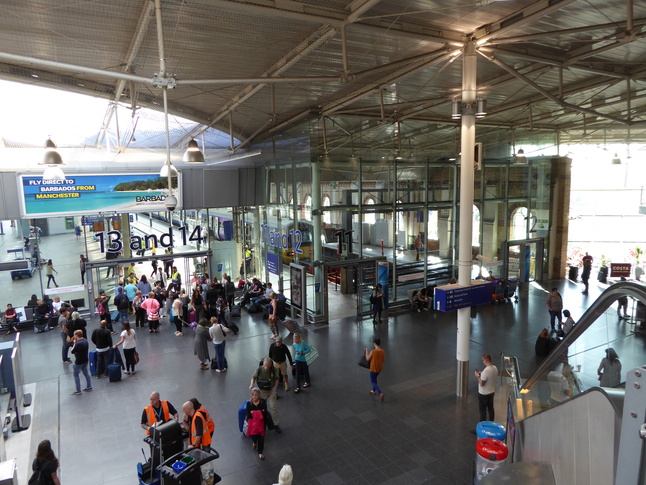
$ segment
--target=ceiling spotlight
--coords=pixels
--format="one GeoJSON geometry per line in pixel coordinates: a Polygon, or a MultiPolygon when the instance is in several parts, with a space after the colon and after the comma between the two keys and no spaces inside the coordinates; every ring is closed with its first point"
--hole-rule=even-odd
{"type": "Polygon", "coordinates": [[[54,166],[55,165],[64,165],[61,155],[56,151],[56,146],[54,142],[49,138],[48,138],[45,145],[46,151],[44,159],[42,164],[54,166]]]}
{"type": "Polygon", "coordinates": [[[486,98],[478,98],[477,103],[476,119],[477,118],[483,118],[486,116],[487,110],[487,102],[486,98]]]}
{"type": "Polygon", "coordinates": [[[174,165],[171,164],[173,163],[168,163],[163,165],[160,171],[160,177],[165,178],[172,177],[176,177],[178,176],[178,172],[174,165]]]}
{"type": "Polygon", "coordinates": [[[452,119],[457,120],[461,118],[461,98],[457,96],[452,99],[452,119]]]}
{"type": "Polygon", "coordinates": [[[619,158],[617,153],[615,153],[613,158],[611,160],[611,164],[620,164],[622,163],[620,158],[619,158]]]}
{"type": "Polygon", "coordinates": [[[191,139],[188,144],[188,147],[183,157],[183,163],[204,163],[205,161],[204,156],[200,150],[197,142],[193,139],[191,139]]]}
{"type": "Polygon", "coordinates": [[[517,164],[527,164],[528,162],[523,149],[519,149],[517,154],[514,157],[514,163],[517,164]]]}

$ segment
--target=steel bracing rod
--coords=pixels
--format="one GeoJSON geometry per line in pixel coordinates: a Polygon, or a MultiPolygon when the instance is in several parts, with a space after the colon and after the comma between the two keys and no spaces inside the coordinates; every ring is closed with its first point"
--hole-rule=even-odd
{"type": "Polygon", "coordinates": [[[494,23],[479,28],[473,33],[472,38],[480,45],[498,37],[511,30],[514,30],[528,24],[560,9],[576,1],[577,0],[541,0],[519,11],[515,12],[509,16],[494,23]],[[519,19],[514,21],[511,19],[519,19]]]}
{"type": "MultiPolygon", "coordinates": [[[[140,49],[144,38],[149,26],[154,6],[152,2],[148,1],[144,3],[141,13],[140,13],[134,35],[132,39],[125,59],[123,72],[128,72],[132,68],[135,59],[140,49]]],[[[120,100],[126,85],[126,80],[118,80],[113,98],[114,102],[110,106],[108,113],[97,137],[96,144],[99,145],[103,142],[104,137],[113,116],[116,110],[117,104],[120,100]]]]}
{"type": "MultiPolygon", "coordinates": [[[[169,127],[168,100],[168,85],[163,85],[162,90],[164,118],[166,149],[166,162],[169,197],[172,197],[172,176],[171,149],[169,127]]],[[[159,75],[162,80],[167,76],[166,67],[163,34],[161,6],[161,0],[155,0],[154,4],[155,6],[156,29],[160,67],[159,75]]]]}
{"type": "Polygon", "coordinates": [[[346,23],[353,23],[360,20],[360,16],[371,9],[383,0],[355,0],[347,7],[351,12],[346,19],[346,23]]]}
{"type": "Polygon", "coordinates": [[[618,27],[626,26],[626,31],[632,31],[635,26],[641,26],[646,24],[646,19],[636,19],[634,22],[632,27],[628,28],[628,22],[624,21],[615,22],[575,28],[566,29],[530,34],[521,35],[509,37],[499,38],[492,42],[488,42],[487,45],[497,45],[513,43],[522,43],[544,38],[550,38],[552,39],[558,36],[601,30],[611,29],[614,30],[618,27]]]}
{"type": "Polygon", "coordinates": [[[626,0],[626,5],[627,9],[626,16],[627,17],[626,24],[626,31],[628,32],[632,32],[634,27],[634,19],[633,4],[633,0],[626,0]]]}
{"type": "MultiPolygon", "coordinates": [[[[353,31],[376,35],[391,35],[397,37],[444,44],[448,43],[455,47],[463,46],[464,33],[440,28],[429,27],[420,31],[417,25],[414,30],[407,31],[404,27],[396,29],[391,27],[349,22],[346,10],[326,10],[326,15],[320,15],[305,13],[295,10],[304,6],[297,2],[282,2],[280,8],[221,0],[202,0],[204,4],[210,7],[216,7],[223,10],[246,15],[255,15],[261,17],[275,17],[323,25],[329,25],[336,29],[341,29],[344,24],[352,23],[353,31]],[[291,5],[294,10],[287,10],[291,5]]],[[[362,5],[367,5],[372,8],[371,2],[366,2],[362,5]]]]}
{"type": "MultiPolygon", "coordinates": [[[[573,65],[579,61],[593,56],[601,53],[606,52],[615,48],[620,47],[639,39],[646,37],[646,32],[621,41],[617,41],[611,44],[576,55],[573,57],[568,57],[564,62],[564,66],[567,67],[573,65]]],[[[584,50],[585,46],[579,49],[584,50]]]]}
{"type": "MultiPolygon", "coordinates": [[[[284,72],[336,34],[336,30],[328,26],[323,26],[315,31],[306,39],[300,43],[271,67],[261,74],[260,79],[262,82],[255,86],[248,85],[230,99],[228,103],[215,114],[211,118],[208,124],[204,126],[198,126],[185,135],[183,139],[190,139],[202,133],[217,123],[231,111],[237,108],[261,90],[266,86],[276,84],[273,82],[283,78],[271,78],[284,72]]],[[[327,78],[329,82],[341,82],[341,77],[327,78]]],[[[293,80],[295,83],[300,81],[293,80]]]]}
{"type": "Polygon", "coordinates": [[[580,107],[563,101],[538,85],[538,84],[516,71],[511,67],[507,65],[493,56],[489,56],[481,52],[481,55],[506,71],[518,78],[550,100],[559,105],[577,111],[608,119],[619,123],[626,124],[627,121],[590,109],[580,107]]]}
{"type": "Polygon", "coordinates": [[[422,63],[414,63],[412,67],[408,67],[400,69],[344,97],[334,101],[323,107],[320,112],[314,113],[309,108],[271,128],[260,135],[269,135],[281,131],[287,127],[292,125],[309,116],[325,114],[323,115],[329,115],[335,111],[355,102],[365,96],[379,91],[381,86],[392,83],[433,65],[448,59],[452,55],[459,54],[459,51],[451,51],[447,53],[445,48],[440,51],[446,53],[440,54],[435,58],[429,61],[422,63]]]}

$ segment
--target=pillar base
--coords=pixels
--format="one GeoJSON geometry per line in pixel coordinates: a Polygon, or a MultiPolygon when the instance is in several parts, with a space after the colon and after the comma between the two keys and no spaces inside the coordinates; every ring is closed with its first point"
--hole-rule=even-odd
{"type": "Polygon", "coordinates": [[[468,374],[469,370],[469,361],[463,361],[457,360],[457,384],[456,395],[459,397],[466,397],[468,393],[468,384],[469,378],[468,374]]]}

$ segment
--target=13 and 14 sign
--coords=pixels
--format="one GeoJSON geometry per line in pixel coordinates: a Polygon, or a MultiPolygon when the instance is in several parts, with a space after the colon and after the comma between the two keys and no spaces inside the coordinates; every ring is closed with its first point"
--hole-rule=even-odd
{"type": "MultiPolygon", "coordinates": [[[[143,236],[131,235],[129,246],[130,250],[135,251],[146,248],[158,247],[167,248],[173,247],[174,229],[170,227],[167,232],[160,235],[152,234],[143,236]]],[[[95,234],[99,241],[101,253],[120,253],[124,248],[124,240],[121,231],[110,231],[108,232],[99,232],[95,234]]],[[[197,225],[189,235],[186,227],[180,227],[174,230],[179,231],[184,246],[191,242],[198,242],[202,241],[201,234],[201,226],[197,225]]]]}

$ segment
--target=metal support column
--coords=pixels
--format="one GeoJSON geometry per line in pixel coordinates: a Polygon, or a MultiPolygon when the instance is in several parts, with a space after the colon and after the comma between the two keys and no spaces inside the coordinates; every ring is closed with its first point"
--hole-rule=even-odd
{"type": "MultiPolygon", "coordinates": [[[[477,102],[476,87],[476,63],[475,42],[469,41],[464,45],[462,85],[461,148],[459,226],[459,254],[458,283],[462,286],[471,286],[472,250],[472,230],[474,191],[474,158],[475,136],[475,115],[477,102]]],[[[457,310],[457,346],[456,350],[457,366],[457,397],[466,397],[468,386],[470,323],[470,307],[457,310]]]]}
{"type": "Polygon", "coordinates": [[[321,195],[320,166],[319,160],[314,160],[311,164],[311,170],[312,190],[311,195],[312,201],[311,214],[312,212],[313,238],[313,249],[314,251],[312,263],[316,263],[314,266],[314,289],[317,282],[321,290],[317,294],[315,290],[313,297],[314,305],[313,311],[315,315],[320,315],[323,307],[321,299],[323,284],[324,286],[323,273],[323,267],[318,263],[323,261],[321,231],[322,226],[321,195]]]}

